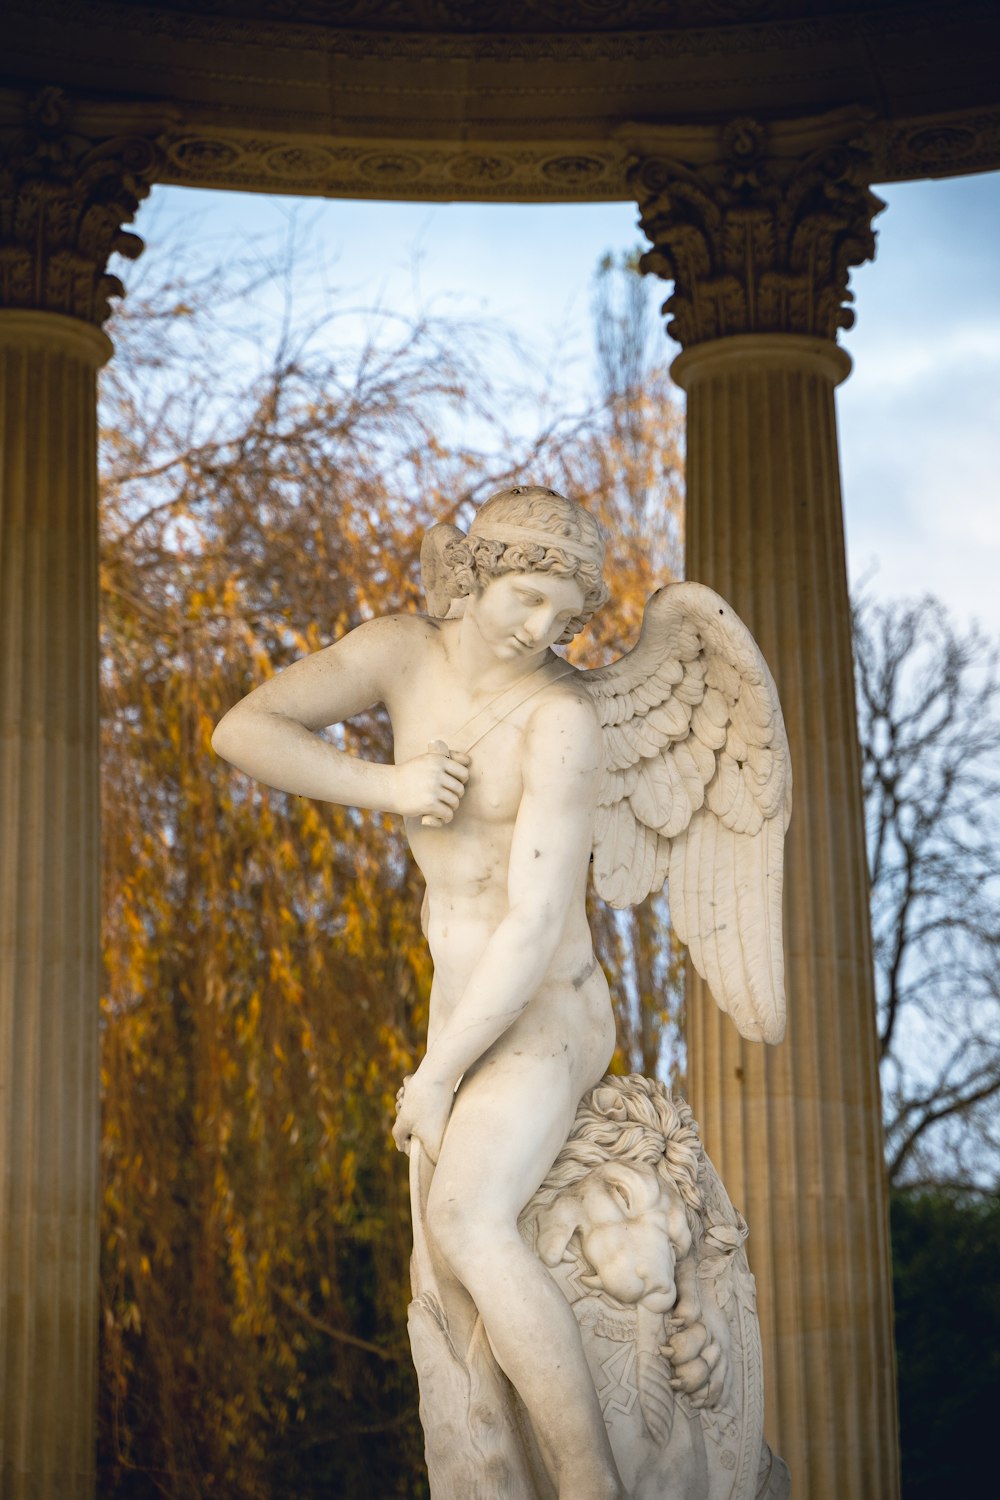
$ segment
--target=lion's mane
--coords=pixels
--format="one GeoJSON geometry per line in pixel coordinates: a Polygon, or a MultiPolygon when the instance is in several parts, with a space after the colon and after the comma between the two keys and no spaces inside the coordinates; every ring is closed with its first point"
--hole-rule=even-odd
{"type": "Polygon", "coordinates": [[[693,1235],[700,1236],[701,1218],[705,1205],[700,1184],[704,1156],[697,1125],[689,1106],[682,1098],[674,1098],[662,1083],[637,1074],[621,1077],[608,1075],[581,1100],[569,1138],[546,1177],[521,1214],[524,1223],[594,1169],[611,1160],[653,1167],[664,1182],[672,1185],[680,1192],[693,1235]]]}

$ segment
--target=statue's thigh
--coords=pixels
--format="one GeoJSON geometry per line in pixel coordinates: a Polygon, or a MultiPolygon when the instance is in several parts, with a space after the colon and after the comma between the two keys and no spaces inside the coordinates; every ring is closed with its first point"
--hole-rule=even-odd
{"type": "Polygon", "coordinates": [[[545,1175],[565,1141],[572,1124],[579,1099],[565,1055],[537,1056],[506,1049],[493,1051],[462,1081],[433,1178],[431,1195],[461,1204],[471,1223],[503,1222],[511,1226],[545,1175]]]}

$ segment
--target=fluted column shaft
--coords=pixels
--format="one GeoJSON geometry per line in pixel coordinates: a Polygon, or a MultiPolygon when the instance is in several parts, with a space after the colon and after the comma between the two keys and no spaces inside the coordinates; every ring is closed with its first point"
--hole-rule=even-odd
{"type": "Polygon", "coordinates": [[[123,285],[107,268],[113,252],[135,258],[142,242],[123,228],[148,192],[159,158],[152,138],[108,135],[105,122],[49,86],[14,106],[6,94],[0,114],[0,1490],[5,1500],[84,1500],[93,1493],[98,1319],[99,1111],[99,784],[97,547],[96,372],[112,351],[100,327],[123,285]]]}
{"type": "Polygon", "coordinates": [[[83,1497],[92,1490],[97,1323],[98,1182],[99,796],[97,564],[96,369],[110,354],[110,343],[99,329],[56,313],[0,310],[0,978],[0,1288],[4,1317],[0,1347],[1,1490],[9,1500],[40,1496],[83,1497]]]}
{"type": "Polygon", "coordinates": [[[742,1041],[694,975],[688,1005],[688,1089],[709,1153],[750,1226],[749,1259],[757,1279],[764,1350],[767,1435],[790,1466],[794,1494],[807,1500],[894,1500],[898,1490],[891,1294],[865,849],[834,397],[851,364],[836,342],[838,330],[852,325],[848,273],[874,254],[873,219],[883,206],[870,190],[872,168],[862,114],[850,109],[797,120],[635,128],[633,183],[650,249],[639,264],[672,282],[667,328],[683,347],[673,372],[688,394],[687,575],[725,595],[753,631],[775,676],[788,729],[794,779],[792,819],[786,843],[785,916],[787,1035],[776,1049],[742,1041]]]}
{"type": "Polygon", "coordinates": [[[895,1409],[888,1252],[867,885],[833,386],[851,366],[833,342],[789,334],[751,334],[698,345],[675,361],[675,376],[688,392],[687,573],[727,597],[755,635],[776,678],[793,758],[794,809],[786,845],[785,934],[788,1034],[777,1049],[743,1042],[695,975],[688,1005],[689,1094],[710,1154],[751,1226],[751,1264],[758,1281],[766,1376],[769,1438],[791,1467],[794,1493],[817,1500],[892,1496],[895,1492],[895,1409]]]}

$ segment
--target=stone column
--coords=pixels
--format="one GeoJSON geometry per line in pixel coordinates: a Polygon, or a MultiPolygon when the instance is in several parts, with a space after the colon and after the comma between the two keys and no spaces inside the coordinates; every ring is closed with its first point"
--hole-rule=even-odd
{"type": "Polygon", "coordinates": [[[96,375],[112,348],[100,325],[121,285],[104,271],[111,251],[138,254],[142,242],[120,231],[146,192],[153,155],[147,142],[97,141],[74,134],[61,96],[48,90],[32,102],[25,127],[0,130],[0,1131],[0,1491],[7,1500],[73,1500],[93,1494],[98,1314],[99,1122],[99,804],[96,375]]]}
{"type": "Polygon", "coordinates": [[[669,331],[684,346],[673,373],[688,395],[687,576],[710,585],[729,599],[757,637],[775,676],[786,716],[794,770],[794,809],[786,847],[785,925],[788,1031],[778,1048],[743,1042],[696,975],[689,984],[688,1091],[710,1155],[750,1225],[749,1260],[757,1278],[765,1362],[768,1437],[791,1468],[793,1494],[813,1500],[891,1500],[898,1490],[891,1290],[866,867],[834,395],[851,366],[835,335],[853,320],[846,308],[848,271],[875,253],[870,221],[882,205],[868,192],[866,154],[851,141],[853,121],[842,115],[803,125],[763,128],[745,119],[724,130],[648,139],[632,173],[643,228],[653,245],[642,266],[674,281],[669,331]]]}

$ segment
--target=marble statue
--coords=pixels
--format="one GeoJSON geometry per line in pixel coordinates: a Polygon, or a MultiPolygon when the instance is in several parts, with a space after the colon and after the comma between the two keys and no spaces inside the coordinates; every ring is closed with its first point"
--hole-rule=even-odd
{"type": "Polygon", "coordinates": [[[429,614],[376,618],[264,683],[225,716],[212,739],[217,752],[271,787],[403,816],[412,852],[426,880],[425,929],[434,962],[427,1054],[398,1094],[394,1141],[410,1158],[415,1244],[411,1330],[434,1499],[588,1500],[779,1495],[783,1469],[762,1444],[752,1285],[742,1252],[742,1227],[698,1145],[690,1114],[646,1080],[630,1081],[656,1117],[640,1147],[620,1080],[603,1079],[616,1039],[607,981],[594,955],[584,906],[588,879],[612,906],[629,906],[668,882],[673,923],[717,1001],[747,1038],[777,1043],[784,1029],[781,917],[782,848],[791,795],[788,751],[774,685],[753,638],[721,598],[694,582],[666,586],[649,599],[638,644],[617,663],[591,672],[574,669],[551,648],[572,638],[607,599],[601,531],[584,508],[546,488],[525,485],[497,493],[479,509],[467,536],[451,525],[431,528],[421,553],[429,614]],[[386,705],[393,728],[395,764],[362,762],[316,733],[378,703],[386,705]],[[616,1371],[636,1394],[632,1407],[605,1390],[616,1371]],[[689,1139],[686,1166],[679,1161],[674,1114],[689,1139]],[[597,1143],[587,1144],[586,1123],[603,1112],[597,1143]]]}

